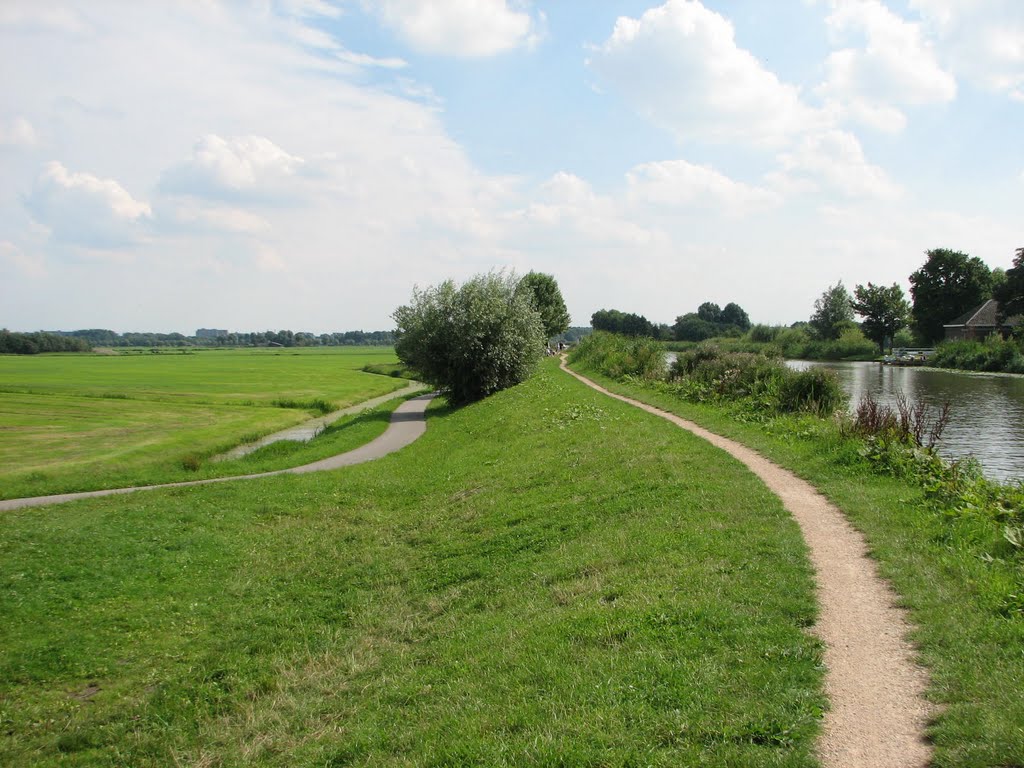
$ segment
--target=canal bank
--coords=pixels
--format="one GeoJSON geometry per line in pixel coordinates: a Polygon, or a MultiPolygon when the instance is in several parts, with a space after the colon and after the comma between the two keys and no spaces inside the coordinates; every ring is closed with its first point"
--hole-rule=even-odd
{"type": "Polygon", "coordinates": [[[943,457],[961,459],[971,456],[978,460],[986,477],[1003,482],[1024,480],[1024,377],[1005,374],[970,373],[925,367],[886,366],[868,362],[786,361],[789,366],[798,369],[817,367],[834,371],[854,406],[866,394],[880,402],[893,406],[900,392],[913,402],[922,402],[936,409],[948,401],[952,406],[950,420],[938,448],[943,457]]]}

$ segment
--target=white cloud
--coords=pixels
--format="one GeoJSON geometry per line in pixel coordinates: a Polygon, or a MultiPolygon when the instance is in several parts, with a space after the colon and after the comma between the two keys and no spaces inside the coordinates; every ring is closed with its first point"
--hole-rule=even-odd
{"type": "Polygon", "coordinates": [[[533,44],[537,41],[543,21],[542,15],[536,19],[526,12],[513,9],[506,0],[379,0],[365,3],[369,8],[374,9],[384,23],[395,31],[413,48],[428,53],[469,58],[490,56],[533,44]]]}
{"type": "Polygon", "coordinates": [[[694,0],[671,0],[644,13],[640,19],[621,17],[616,21],[611,37],[593,51],[588,65],[610,86],[642,114],[681,137],[724,143],[737,140],[765,144],[778,144],[823,121],[824,116],[805,104],[797,87],[782,82],[748,51],[737,46],[731,22],[694,0]]]}
{"type": "Polygon", "coordinates": [[[954,99],[957,91],[955,78],[940,66],[934,48],[926,39],[919,24],[909,22],[895,14],[878,0],[832,0],[833,9],[826,22],[833,40],[844,42],[852,38],[863,37],[863,46],[843,48],[832,53],[825,62],[826,80],[817,90],[840,116],[849,117],[877,128],[891,132],[902,130],[906,119],[895,106],[945,103],[954,99]]]}
{"type": "Polygon", "coordinates": [[[901,189],[882,168],[867,162],[860,143],[852,133],[838,130],[806,135],[794,150],[781,154],[779,158],[781,166],[788,175],[812,180],[832,191],[837,191],[849,197],[895,200],[902,195],[901,189]]]}
{"type": "Polygon", "coordinates": [[[45,276],[47,272],[43,260],[39,257],[33,257],[28,255],[21,249],[9,241],[0,241],[0,264],[4,264],[4,273],[9,274],[11,270],[30,278],[37,278],[45,276]]]}
{"type": "Polygon", "coordinates": [[[1024,3],[1015,0],[910,0],[910,6],[919,12],[940,44],[944,56],[958,73],[987,89],[1004,94],[1016,100],[1024,100],[1024,3]]]}
{"type": "Polygon", "coordinates": [[[624,244],[632,246],[649,246],[664,239],[664,234],[638,224],[624,215],[624,208],[615,199],[597,194],[585,180],[565,171],[557,173],[541,185],[539,199],[521,210],[514,212],[508,219],[513,222],[548,229],[563,229],[571,233],[573,237],[594,242],[624,244]]]}
{"type": "Polygon", "coordinates": [[[37,143],[36,133],[31,123],[23,117],[18,117],[8,120],[0,120],[0,146],[31,146],[37,143]]]}
{"type": "Polygon", "coordinates": [[[258,235],[271,230],[271,224],[266,218],[237,207],[213,204],[207,200],[198,201],[191,199],[184,199],[157,211],[162,219],[161,224],[178,231],[197,232],[223,232],[247,235],[258,235]]]}
{"type": "Polygon", "coordinates": [[[709,166],[692,164],[682,159],[641,164],[627,173],[628,198],[635,203],[651,203],[668,206],[706,207],[721,208],[728,213],[738,213],[748,208],[770,206],[780,202],[780,196],[774,191],[738,182],[709,166]]]}
{"type": "Polygon", "coordinates": [[[70,244],[93,248],[116,248],[137,242],[143,234],[143,227],[152,216],[150,204],[135,199],[115,180],[102,178],[86,173],[71,173],[59,162],[53,161],[47,164],[26,201],[28,209],[36,221],[48,228],[56,240],[70,244]]]}
{"type": "Polygon", "coordinates": [[[211,134],[200,139],[194,146],[191,158],[184,163],[166,172],[160,182],[161,189],[166,192],[213,198],[276,199],[284,194],[287,183],[303,171],[305,160],[282,149],[265,137],[245,136],[224,138],[211,134]]]}

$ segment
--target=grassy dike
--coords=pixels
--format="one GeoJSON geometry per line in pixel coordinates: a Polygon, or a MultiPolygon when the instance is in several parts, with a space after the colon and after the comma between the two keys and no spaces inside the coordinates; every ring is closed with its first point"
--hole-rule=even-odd
{"type": "Polygon", "coordinates": [[[933,680],[929,693],[940,713],[928,732],[935,746],[935,766],[1024,766],[1024,582],[1019,558],[1002,537],[1002,527],[968,513],[956,516],[940,514],[926,507],[924,489],[871,470],[858,454],[859,443],[843,438],[828,420],[805,416],[754,419],[722,406],[689,403],[641,383],[617,381],[580,366],[572,366],[609,389],[662,408],[747,445],[814,484],[864,533],[882,574],[892,582],[918,629],[913,638],[933,680]]]}
{"type": "Polygon", "coordinates": [[[811,573],[798,529],[777,500],[737,463],[699,440],[658,419],[594,393],[558,370],[550,359],[531,381],[459,410],[433,406],[426,435],[407,449],[383,460],[334,472],[157,492],[7,513],[0,524],[0,765],[492,765],[619,765],[808,766],[823,702],[819,648],[806,629],[816,617],[811,573]]]}

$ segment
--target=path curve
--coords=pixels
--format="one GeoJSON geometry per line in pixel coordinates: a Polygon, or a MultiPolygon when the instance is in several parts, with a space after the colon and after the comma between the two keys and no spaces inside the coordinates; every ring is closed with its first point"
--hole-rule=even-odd
{"type": "Polygon", "coordinates": [[[61,503],[73,500],[130,493],[161,488],[186,487],[289,474],[302,474],[354,465],[379,458],[403,448],[418,439],[426,430],[425,409],[435,395],[431,394],[409,399],[396,408],[384,433],[368,443],[345,453],[293,468],[243,475],[173,483],[91,491],[7,500],[0,500],[0,511],[61,503]]]}
{"type": "Polygon", "coordinates": [[[925,740],[925,728],[932,711],[924,697],[928,681],[927,672],[916,663],[907,635],[911,628],[903,611],[896,606],[897,595],[878,574],[863,537],[837,508],[808,483],[745,446],[660,409],[610,391],[568,368],[563,356],[562,369],[590,387],[606,395],[662,417],[721,448],[746,465],[780,498],[801,528],[816,573],[819,619],[813,631],[824,644],[825,690],[830,702],[817,747],[818,757],[826,768],[920,768],[929,764],[932,750],[925,740]]]}
{"type": "Polygon", "coordinates": [[[224,453],[214,457],[212,461],[223,461],[241,458],[275,442],[286,440],[301,442],[309,442],[326,427],[347,415],[357,414],[400,397],[404,397],[416,391],[426,389],[426,385],[416,381],[410,381],[405,387],[332,412],[323,416],[312,418],[277,432],[267,435],[252,442],[241,444],[224,453]]]}

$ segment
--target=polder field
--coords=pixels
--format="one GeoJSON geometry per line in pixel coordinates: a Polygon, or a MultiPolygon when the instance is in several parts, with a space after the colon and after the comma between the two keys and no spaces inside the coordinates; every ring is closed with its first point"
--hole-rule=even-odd
{"type": "Polygon", "coordinates": [[[340,348],[300,349],[170,350],[156,354],[141,351],[118,354],[0,356],[0,498],[4,498],[192,479],[210,457],[244,441],[296,424],[324,411],[336,409],[402,388],[406,381],[361,371],[365,365],[397,362],[391,348],[340,348]]]}

